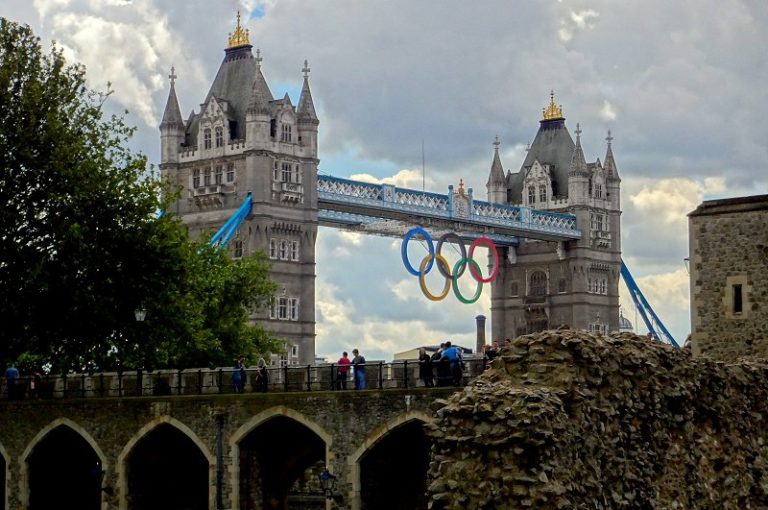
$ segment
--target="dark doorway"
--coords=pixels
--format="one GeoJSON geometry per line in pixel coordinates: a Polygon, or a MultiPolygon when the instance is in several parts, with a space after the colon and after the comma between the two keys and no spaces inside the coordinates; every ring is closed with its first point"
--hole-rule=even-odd
{"type": "Polygon", "coordinates": [[[325,498],[322,493],[315,472],[324,466],[326,445],[322,439],[307,427],[290,418],[279,416],[265,422],[250,432],[240,443],[240,510],[264,509],[271,510],[300,509],[304,510],[325,508],[325,498]]]}
{"type": "Polygon", "coordinates": [[[6,501],[6,485],[8,476],[6,470],[7,468],[6,461],[3,455],[0,454],[0,508],[4,510],[6,509],[5,503],[6,501]]]}
{"type": "Polygon", "coordinates": [[[126,470],[128,509],[133,510],[207,510],[209,506],[209,463],[196,444],[187,436],[175,427],[167,423],[158,426],[141,439],[135,446],[126,460],[126,470]]]}
{"type": "Polygon", "coordinates": [[[361,492],[361,509],[366,510],[393,509],[406,510],[427,509],[426,488],[426,480],[431,444],[424,431],[422,422],[413,420],[395,428],[375,444],[360,460],[361,492]]]}
{"type": "Polygon", "coordinates": [[[68,426],[62,425],[52,430],[36,445],[27,459],[30,496],[30,510],[48,510],[54,508],[74,508],[86,510],[99,510],[101,503],[101,466],[98,457],[92,447],[83,437],[68,426]]]}

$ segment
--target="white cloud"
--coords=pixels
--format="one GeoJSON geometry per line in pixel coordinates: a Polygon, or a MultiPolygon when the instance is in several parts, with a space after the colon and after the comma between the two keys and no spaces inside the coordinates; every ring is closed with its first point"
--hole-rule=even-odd
{"type": "Polygon", "coordinates": [[[706,194],[720,193],[726,189],[725,178],[719,177],[711,177],[705,179],[703,183],[685,178],[663,179],[651,181],[646,184],[638,191],[630,195],[630,202],[641,212],[647,214],[649,219],[660,220],[665,225],[675,225],[679,228],[687,227],[687,214],[696,208],[706,194]]]}
{"type": "Polygon", "coordinates": [[[594,28],[596,20],[599,16],[598,12],[592,9],[587,9],[576,12],[571,11],[570,16],[571,21],[573,22],[574,26],[580,29],[594,28]]]}
{"type": "Polygon", "coordinates": [[[616,113],[614,108],[612,104],[608,100],[604,100],[603,105],[600,111],[600,118],[607,121],[612,121],[616,119],[616,113]]]}

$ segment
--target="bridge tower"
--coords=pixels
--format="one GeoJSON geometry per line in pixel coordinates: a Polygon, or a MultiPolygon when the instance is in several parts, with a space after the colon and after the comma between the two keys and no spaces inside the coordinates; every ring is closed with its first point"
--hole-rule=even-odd
{"type": "Polygon", "coordinates": [[[313,363],[315,351],[315,245],[318,223],[316,182],[318,161],[317,133],[319,124],[309,86],[309,66],[304,61],[304,82],[297,109],[287,94],[275,100],[262,72],[260,49],[254,56],[247,29],[241,28],[239,12],[235,31],[230,34],[222,63],[198,112],[193,111],[185,122],[181,116],[174,85],[175,75],[172,70],[169,96],[161,126],[161,174],[181,190],[180,199],[172,206],[194,236],[218,230],[242,203],[249,191],[253,193],[253,212],[242,224],[228,248],[233,257],[242,257],[265,249],[272,266],[272,278],[278,283],[278,291],[273,309],[256,312],[253,317],[285,342],[289,363],[313,363]]]}
{"type": "Polygon", "coordinates": [[[577,123],[575,143],[566,127],[562,107],[556,105],[552,91],[549,105],[544,109],[538,132],[519,171],[504,173],[501,167],[497,139],[487,186],[488,202],[523,206],[554,212],[567,212],[575,215],[582,239],[563,243],[521,239],[518,246],[505,249],[499,277],[492,283],[492,339],[501,339],[565,325],[575,328],[604,332],[619,330],[619,285],[621,262],[620,209],[620,180],[611,146],[612,138],[608,132],[605,162],[587,163],[581,144],[581,130],[577,123]]]}

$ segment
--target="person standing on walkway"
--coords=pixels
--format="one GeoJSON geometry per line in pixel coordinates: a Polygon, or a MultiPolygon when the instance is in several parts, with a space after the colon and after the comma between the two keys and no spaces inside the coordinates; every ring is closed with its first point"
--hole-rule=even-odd
{"type": "Polygon", "coordinates": [[[450,377],[454,386],[461,386],[462,372],[461,366],[462,360],[461,354],[458,348],[452,345],[450,341],[445,343],[445,349],[442,355],[441,361],[446,360],[449,364],[449,371],[450,377]]]}
{"type": "Polygon", "coordinates": [[[433,373],[433,369],[430,355],[425,351],[427,350],[423,347],[419,349],[419,375],[424,383],[425,387],[434,387],[433,373]]]}
{"type": "Polygon", "coordinates": [[[337,361],[337,389],[342,390],[347,390],[347,381],[349,369],[351,362],[346,351],[344,351],[341,358],[337,361]]]}
{"type": "Polygon", "coordinates": [[[19,378],[19,371],[12,362],[9,367],[6,369],[5,374],[7,386],[7,398],[11,399],[15,398],[16,394],[15,388],[17,379],[19,378]]]}
{"type": "Polygon", "coordinates": [[[358,349],[354,348],[352,352],[354,356],[352,360],[352,364],[354,369],[354,375],[355,389],[360,390],[365,389],[365,365],[366,361],[364,357],[359,353],[358,349]]]}

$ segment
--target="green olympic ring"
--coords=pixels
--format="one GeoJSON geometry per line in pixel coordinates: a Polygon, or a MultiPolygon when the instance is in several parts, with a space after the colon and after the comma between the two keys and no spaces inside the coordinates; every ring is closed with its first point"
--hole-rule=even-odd
{"type": "Polygon", "coordinates": [[[491,282],[498,276],[500,261],[497,247],[488,237],[479,237],[471,244],[468,257],[462,238],[453,232],[442,235],[435,250],[433,243],[433,239],[424,229],[416,227],[410,230],[403,238],[403,243],[401,247],[401,256],[405,267],[408,272],[419,278],[419,284],[423,294],[432,301],[440,301],[445,298],[453,285],[454,294],[461,303],[470,304],[476,302],[482,293],[483,284],[491,282]],[[409,240],[417,235],[421,236],[427,243],[429,254],[424,257],[417,270],[411,265],[408,259],[407,247],[409,240]],[[472,258],[475,250],[480,244],[486,245],[493,254],[495,259],[494,268],[488,278],[483,278],[480,265],[472,258]],[[445,279],[445,284],[443,290],[435,296],[428,288],[425,279],[435,262],[440,273],[445,279]],[[468,299],[464,297],[458,287],[458,280],[464,273],[468,266],[472,276],[478,284],[473,297],[468,299]],[[461,257],[454,266],[452,271],[446,259],[441,253],[443,244],[449,240],[459,245],[461,249],[461,257]]]}

